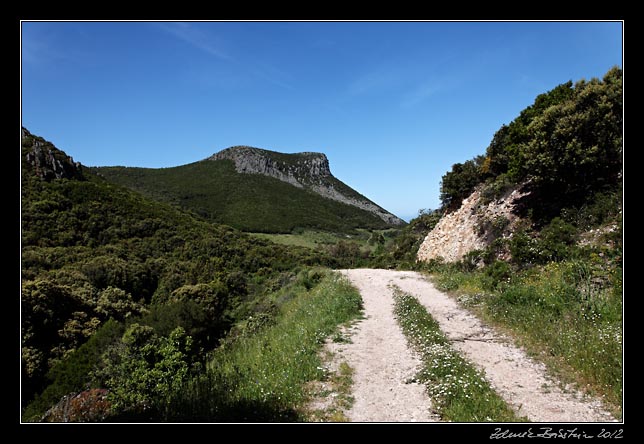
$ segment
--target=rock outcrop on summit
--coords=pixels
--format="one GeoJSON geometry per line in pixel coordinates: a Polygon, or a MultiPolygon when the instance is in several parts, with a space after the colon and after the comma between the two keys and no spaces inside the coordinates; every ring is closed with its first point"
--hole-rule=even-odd
{"type": "Polygon", "coordinates": [[[55,179],[83,179],[80,163],[76,162],[49,142],[40,137],[32,135],[27,129],[23,127],[21,136],[22,138],[22,147],[26,161],[25,166],[33,169],[36,175],[42,179],[48,181],[55,179]]]}
{"type": "Polygon", "coordinates": [[[321,183],[323,179],[331,176],[328,158],[322,153],[304,152],[290,155],[246,146],[235,146],[223,150],[206,159],[214,161],[227,159],[233,161],[237,172],[251,174],[263,174],[283,181],[300,188],[317,183],[321,183]]]}
{"type": "Polygon", "coordinates": [[[356,207],[374,214],[388,224],[393,225],[405,225],[404,221],[358,193],[334,177],[331,173],[327,156],[322,153],[306,152],[287,154],[246,146],[235,146],[223,150],[205,159],[213,161],[228,160],[234,161],[236,172],[247,174],[260,174],[272,177],[300,188],[309,190],[326,198],[356,207]]]}

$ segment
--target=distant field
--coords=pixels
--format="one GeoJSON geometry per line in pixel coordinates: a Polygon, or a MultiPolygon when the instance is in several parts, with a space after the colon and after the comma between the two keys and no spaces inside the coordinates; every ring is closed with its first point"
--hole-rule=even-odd
{"type": "Polygon", "coordinates": [[[399,231],[395,229],[379,230],[370,231],[363,229],[358,229],[355,234],[347,234],[335,233],[313,230],[302,230],[296,233],[282,234],[256,233],[248,233],[259,238],[269,240],[276,243],[289,246],[300,246],[314,249],[337,244],[340,240],[357,242],[363,250],[369,249],[371,252],[377,248],[377,243],[369,241],[373,233],[382,234],[386,244],[399,231]]]}

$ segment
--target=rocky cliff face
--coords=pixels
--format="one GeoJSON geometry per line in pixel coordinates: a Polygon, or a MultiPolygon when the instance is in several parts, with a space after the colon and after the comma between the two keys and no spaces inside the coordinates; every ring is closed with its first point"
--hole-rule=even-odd
{"type": "Polygon", "coordinates": [[[363,209],[376,215],[389,224],[394,225],[403,225],[404,221],[343,184],[331,174],[328,159],[324,153],[305,152],[293,154],[285,154],[257,148],[244,146],[237,146],[222,150],[207,159],[212,161],[223,160],[233,160],[237,172],[248,174],[261,174],[272,177],[300,188],[307,189],[324,197],[363,209]]]}
{"type": "Polygon", "coordinates": [[[300,188],[316,183],[320,183],[321,179],[331,176],[328,159],[325,154],[321,153],[304,152],[290,155],[244,146],[236,146],[221,151],[208,158],[208,160],[221,160],[226,159],[234,161],[237,172],[251,174],[263,174],[284,181],[300,188]]]}
{"type": "Polygon", "coordinates": [[[471,251],[485,248],[495,239],[501,237],[510,237],[519,219],[512,211],[517,200],[525,194],[518,189],[513,189],[500,198],[489,202],[483,202],[480,189],[477,189],[466,199],[462,203],[459,209],[442,217],[433,230],[429,232],[419,249],[417,256],[418,261],[427,261],[441,257],[447,262],[455,262],[471,251]]]}
{"type": "Polygon", "coordinates": [[[74,162],[72,158],[56,148],[50,143],[39,137],[34,136],[26,129],[22,127],[22,141],[23,161],[26,161],[26,167],[31,167],[37,176],[48,181],[54,179],[83,179],[80,163],[74,162]]]}

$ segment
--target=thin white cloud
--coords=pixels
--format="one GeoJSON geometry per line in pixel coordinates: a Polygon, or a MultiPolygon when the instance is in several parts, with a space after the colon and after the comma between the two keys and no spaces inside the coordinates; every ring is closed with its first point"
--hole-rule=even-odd
{"type": "Polygon", "coordinates": [[[403,96],[400,106],[403,108],[410,108],[415,106],[423,102],[431,97],[435,94],[443,89],[443,85],[438,82],[431,81],[433,82],[426,82],[420,85],[403,96]]]}
{"type": "Polygon", "coordinates": [[[389,95],[393,101],[397,100],[400,107],[405,109],[414,107],[430,98],[437,93],[445,89],[447,82],[436,79],[425,79],[422,81],[418,78],[420,75],[412,69],[406,70],[400,69],[388,70],[390,71],[379,70],[368,73],[360,77],[350,84],[348,88],[349,95],[354,96],[360,96],[370,94],[379,94],[385,96],[389,95]]]}
{"type": "Polygon", "coordinates": [[[293,79],[289,74],[269,64],[263,63],[256,63],[252,70],[253,74],[258,77],[275,85],[285,89],[293,90],[294,88],[291,83],[293,79]]]}
{"type": "Polygon", "coordinates": [[[253,61],[249,63],[245,62],[242,57],[233,58],[225,49],[225,44],[215,36],[198,27],[191,23],[183,22],[172,22],[168,23],[159,23],[161,29],[177,38],[198,49],[216,58],[235,63],[239,65],[246,65],[246,73],[285,89],[294,89],[291,83],[292,79],[288,74],[277,68],[269,64],[253,61]]]}
{"type": "Polygon", "coordinates": [[[394,77],[389,73],[381,70],[379,71],[374,71],[366,74],[357,79],[349,85],[348,92],[352,95],[361,95],[370,93],[390,87],[394,82],[394,77]]]}
{"type": "Polygon", "coordinates": [[[169,23],[163,23],[159,24],[160,28],[172,35],[194,47],[210,55],[223,60],[231,60],[232,58],[224,49],[222,43],[215,37],[194,26],[193,24],[184,22],[173,22],[169,23]]]}

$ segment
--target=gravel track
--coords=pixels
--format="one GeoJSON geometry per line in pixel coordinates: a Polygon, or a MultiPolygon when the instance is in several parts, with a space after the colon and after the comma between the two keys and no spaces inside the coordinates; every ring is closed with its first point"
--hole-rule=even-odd
{"type": "Polygon", "coordinates": [[[483,372],[492,386],[519,414],[534,422],[606,422],[615,420],[602,406],[600,401],[591,399],[568,387],[563,391],[559,384],[548,377],[544,365],[529,358],[523,350],[513,345],[510,340],[487,326],[445,294],[439,291],[420,274],[415,272],[369,269],[354,269],[341,271],[359,290],[363,298],[365,319],[357,323],[347,332],[352,342],[348,344],[329,343],[328,348],[354,369],[353,395],[355,402],[346,415],[349,420],[363,422],[435,422],[441,419],[432,412],[431,402],[422,385],[407,382],[414,376],[420,365],[420,360],[410,348],[393,315],[393,297],[391,285],[395,285],[418,298],[437,322],[456,350],[483,372]]]}

